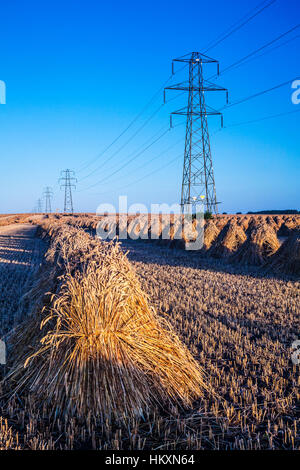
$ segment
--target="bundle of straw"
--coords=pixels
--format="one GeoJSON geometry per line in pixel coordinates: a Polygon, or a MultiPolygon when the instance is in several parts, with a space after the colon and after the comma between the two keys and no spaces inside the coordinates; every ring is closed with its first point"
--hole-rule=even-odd
{"type": "Polygon", "coordinates": [[[46,259],[65,271],[62,282],[50,306],[40,315],[31,321],[30,327],[20,328],[22,347],[30,341],[25,362],[19,357],[14,366],[11,376],[17,383],[15,390],[21,390],[29,392],[34,402],[48,402],[56,415],[86,417],[89,413],[103,420],[123,416],[132,417],[140,414],[153,404],[181,402],[187,405],[202,394],[204,388],[203,373],[187,349],[172,330],[168,322],[159,318],[149,303],[126,256],[118,243],[103,243],[95,241],[83,231],[68,227],[49,228],[53,240],[46,259]],[[24,363],[25,369],[19,368],[24,363]]]}
{"type": "Polygon", "coordinates": [[[281,273],[285,273],[295,275],[300,275],[300,231],[296,231],[289,236],[283,243],[276,253],[270,258],[267,264],[267,267],[273,270],[277,271],[281,273]]]}
{"type": "Polygon", "coordinates": [[[299,218],[295,217],[288,217],[286,218],[285,218],[279,229],[278,234],[280,236],[288,236],[294,232],[300,230],[300,227],[299,218]]]}
{"type": "Polygon", "coordinates": [[[246,241],[247,237],[245,233],[242,228],[238,225],[236,220],[232,219],[227,224],[220,233],[217,239],[208,252],[209,255],[214,257],[221,258],[225,258],[231,255],[246,241]]]}
{"type": "Polygon", "coordinates": [[[226,225],[230,219],[228,216],[217,216],[219,217],[214,217],[214,221],[215,225],[220,232],[226,225]]]}
{"type": "Polygon", "coordinates": [[[283,222],[283,217],[278,215],[275,215],[273,219],[277,227],[277,230],[279,230],[284,221],[283,222]]]}
{"type": "Polygon", "coordinates": [[[246,241],[240,247],[235,254],[232,255],[232,261],[241,263],[247,265],[261,265],[271,256],[277,251],[280,245],[275,230],[270,226],[262,223],[255,226],[253,226],[246,241]]]}
{"type": "Polygon", "coordinates": [[[212,220],[210,220],[205,224],[204,231],[204,247],[203,245],[204,251],[210,250],[209,249],[217,237],[219,235],[220,231],[212,220]]]}
{"type": "Polygon", "coordinates": [[[245,216],[243,217],[239,217],[237,220],[237,224],[242,227],[243,230],[246,231],[248,229],[250,221],[250,217],[249,216],[245,216]]]}

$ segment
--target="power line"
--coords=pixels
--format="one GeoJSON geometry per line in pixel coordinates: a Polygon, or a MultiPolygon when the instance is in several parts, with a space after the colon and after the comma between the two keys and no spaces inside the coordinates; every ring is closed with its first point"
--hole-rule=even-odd
{"type": "MultiPolygon", "coordinates": [[[[136,154],[137,151],[140,156],[146,149],[150,148],[149,147],[149,142],[151,147],[157,140],[157,136],[161,134],[162,131],[166,131],[166,133],[169,129],[169,127],[163,126],[158,130],[160,131],[157,132],[149,138],[136,150],[130,153],[127,157],[128,158],[136,154]]],[[[79,183],[86,179],[87,179],[88,176],[92,176],[93,172],[91,174],[79,180],[79,183]]],[[[185,123],[180,123],[172,127],[174,128],[184,124],[185,123]]],[[[94,173],[103,168],[101,167],[103,166],[99,166],[94,172],[94,173]]]]}
{"type": "MultiPolygon", "coordinates": [[[[159,89],[152,97],[149,101],[135,117],[129,124],[110,144],[99,154],[86,165],[78,170],[78,172],[82,172],[96,161],[114,145],[133,125],[151,105],[157,98],[168,82],[172,79],[174,74],[171,74],[168,78],[159,89]]],[[[132,138],[136,136],[138,132],[143,129],[154,116],[158,112],[162,106],[160,106],[153,114],[135,134],[132,138]]],[[[176,73],[178,73],[186,67],[185,64],[181,69],[177,70],[176,73]]],[[[126,144],[119,149],[118,153],[126,144]]]]}
{"type": "Polygon", "coordinates": [[[82,168],[76,171],[78,172],[82,172],[96,161],[105,153],[123,136],[133,125],[145,111],[152,103],[162,91],[166,83],[170,82],[168,81],[172,78],[171,74],[166,81],[165,81],[163,86],[159,88],[159,89],[152,97],[149,101],[135,117],[129,124],[112,142],[98,155],[82,168]]]}
{"type": "MultiPolygon", "coordinates": [[[[221,73],[222,74],[252,60],[255,55],[281,39],[299,27],[300,23],[276,38],[235,62],[223,70],[221,73]]],[[[105,150],[81,170],[82,171],[93,163],[118,141],[137,120],[152,103],[160,93],[164,86],[155,93],[151,99],[141,111],[112,143],[104,149],[105,150]]],[[[99,167],[81,179],[81,181],[91,176],[99,170],[124,148],[148,123],[159,111],[163,105],[160,105],[154,112],[130,138],[99,167]]],[[[214,43],[215,45],[230,35],[260,13],[273,4],[276,0],[273,1],[264,6],[257,12],[233,30],[231,30],[224,36],[214,43]]],[[[224,109],[228,108],[266,93],[283,85],[283,84],[277,86],[250,96],[224,107],[224,109]]],[[[119,168],[102,180],[82,190],[86,190],[104,181],[120,171],[133,160],[141,154],[139,153],[119,168]]],[[[271,51],[297,38],[298,36],[295,37],[271,49],[271,51]]],[[[172,77],[171,75],[165,83],[167,83],[172,77]]],[[[212,44],[206,51],[214,46],[212,44]]],[[[255,8],[259,8],[264,2],[255,8]]],[[[148,147],[140,152],[143,153],[148,147]]],[[[269,53],[268,51],[263,54],[269,53]]],[[[187,65],[185,64],[182,69],[187,65]]],[[[177,74],[181,69],[176,72],[177,74]]],[[[153,143],[157,141],[156,139],[153,143]]]]}
{"type": "Polygon", "coordinates": [[[296,110],[287,112],[276,114],[271,115],[263,117],[253,120],[236,123],[232,124],[228,126],[224,126],[224,130],[228,128],[236,127],[238,126],[250,124],[259,122],[284,116],[293,114],[298,113],[300,112],[300,108],[296,110]]]}
{"type": "MultiPolygon", "coordinates": [[[[224,70],[220,72],[220,75],[226,72],[235,68],[242,63],[245,63],[246,60],[249,59],[258,53],[281,39],[296,29],[300,27],[300,23],[284,33],[275,38],[249,54],[248,54],[232,64],[224,69],[224,70]]],[[[280,85],[264,91],[250,97],[243,99],[243,101],[246,101],[263,94],[273,90],[282,86],[286,83],[280,85]]],[[[274,0],[259,11],[261,12],[266,8],[272,5],[276,0],[274,0]]],[[[235,103],[227,106],[228,108],[235,105],[240,103],[235,103]]],[[[183,95],[184,92],[177,95],[179,96],[183,95]]],[[[168,102],[172,101],[171,98],[168,102]]],[[[296,39],[296,37],[292,39],[296,39]]],[[[280,47],[280,45],[276,47],[280,47]]],[[[213,76],[216,77],[217,75],[213,76]]]]}
{"type": "Polygon", "coordinates": [[[300,38],[300,35],[298,35],[270,49],[255,57],[249,58],[249,59],[244,61],[240,64],[235,67],[236,68],[237,68],[250,62],[266,55],[276,50],[297,39],[300,38]]]}
{"type": "Polygon", "coordinates": [[[153,145],[167,134],[170,130],[170,128],[168,128],[155,140],[137,154],[133,157],[127,161],[120,167],[107,176],[86,188],[80,190],[79,192],[81,192],[89,189],[94,187],[110,178],[112,176],[113,176],[120,171],[126,166],[137,158],[143,153],[147,150],[153,145]]]}
{"type": "MultiPolygon", "coordinates": [[[[230,28],[226,34],[221,35],[217,41],[208,47],[205,52],[216,45],[241,28],[252,19],[276,2],[276,0],[273,0],[266,5],[264,5],[265,2],[260,3],[254,10],[255,12],[251,17],[247,18],[247,17],[252,11],[248,15],[245,16],[246,20],[245,21],[241,20],[232,26],[234,29],[230,28]],[[257,8],[261,8],[257,11],[255,11],[257,8]]],[[[81,169],[78,171],[82,171],[92,164],[114,145],[131,127],[157,97],[166,83],[172,78],[172,74],[166,81],[164,85],[157,91],[146,105],[130,123],[103,151],[103,152],[81,169]]],[[[160,110],[163,105],[161,105],[129,139],[101,165],[80,180],[81,181],[88,178],[98,171],[120,152],[150,121],[160,110]]],[[[294,30],[300,25],[298,25],[257,50],[249,54],[220,72],[223,73],[237,66],[262,50],[294,30]]],[[[186,63],[181,69],[176,72],[177,73],[185,67],[186,63]]]]}
{"type": "MultiPolygon", "coordinates": [[[[225,130],[232,127],[243,125],[250,124],[258,122],[283,116],[300,112],[300,109],[294,111],[276,114],[250,121],[242,122],[227,126],[219,130],[225,130]]],[[[174,162],[179,159],[183,155],[179,155],[165,165],[162,166],[150,173],[149,173],[143,177],[117,189],[116,191],[138,183],[139,182],[155,173],[159,172],[160,171],[174,162]]],[[[95,193],[98,194],[105,194],[111,191],[107,191],[106,193],[95,193]]],[[[217,131],[212,135],[214,135],[219,131],[217,131]]]]}
{"type": "MultiPolygon", "coordinates": [[[[159,158],[163,155],[168,153],[171,149],[175,147],[180,143],[182,143],[184,139],[181,136],[181,138],[171,145],[166,149],[162,151],[158,154],[138,167],[135,167],[133,171],[135,172],[143,168],[159,158]]],[[[119,181],[119,177],[118,180],[113,181],[108,184],[113,184],[117,181],[119,181]]],[[[129,173],[127,176],[126,173],[123,177],[129,176],[129,173]]]]}
{"type": "MultiPolygon", "coordinates": [[[[180,139],[170,146],[165,150],[164,150],[154,157],[139,167],[133,169],[134,172],[147,165],[161,156],[165,154],[174,147],[180,142],[182,142],[182,138],[180,138],[180,139]]],[[[134,151],[133,153],[129,155],[135,155],[134,159],[138,157],[139,156],[152,145],[158,140],[152,142],[153,138],[153,137],[150,137],[152,138],[147,140],[147,144],[150,140],[151,144],[146,147],[144,145],[141,147],[141,151],[136,156],[134,151]]],[[[172,129],[176,128],[185,124],[184,121],[173,126],[172,129]]],[[[131,161],[127,161],[123,166],[124,167],[131,163],[132,159],[131,161]]],[[[90,187],[82,189],[81,190],[77,192],[81,192],[89,189],[90,187]]],[[[169,126],[165,131],[162,136],[170,130],[169,126]]],[[[109,177],[105,178],[101,181],[105,183],[106,179],[110,179],[109,178],[111,175],[109,177]]],[[[154,137],[158,136],[158,133],[156,133],[154,137]]],[[[113,185],[113,182],[108,183],[113,185]]],[[[165,126],[163,126],[163,129],[165,129],[165,126]]]]}
{"type": "Polygon", "coordinates": [[[122,150],[130,143],[133,139],[150,121],[160,110],[163,106],[163,104],[158,107],[143,124],[143,125],[139,127],[135,133],[120,147],[99,166],[94,170],[90,172],[90,173],[79,180],[79,182],[80,182],[92,176],[110,161],[122,150]]]}
{"type": "Polygon", "coordinates": [[[241,99],[237,101],[224,106],[219,110],[226,110],[236,105],[238,105],[255,98],[263,95],[280,88],[286,85],[291,83],[293,81],[298,79],[292,79],[294,80],[290,80],[277,85],[270,88],[254,94],[241,99]]]}
{"type": "MultiPolygon", "coordinates": [[[[130,128],[144,112],[152,103],[156,98],[164,87],[164,84],[153,96],[151,99],[141,111],[131,122],[103,151],[103,152],[90,162],[83,168],[78,171],[82,171],[95,162],[99,158],[117,142],[130,128]]],[[[88,178],[98,171],[120,152],[150,121],[160,110],[163,105],[161,105],[131,137],[99,167],[98,167],[80,180],[81,181],[88,178]]],[[[273,0],[266,5],[263,4],[266,2],[263,2],[256,7],[254,11],[258,8],[263,5],[263,6],[260,10],[256,12],[249,18],[248,18],[240,24],[233,30],[230,28],[228,33],[223,38],[223,36],[219,39],[212,45],[206,49],[206,51],[213,47],[218,43],[225,39],[231,34],[242,27],[248,22],[274,3],[277,0],[273,0]]],[[[230,66],[221,73],[223,73],[230,68],[235,66],[238,64],[236,63],[230,66]]],[[[254,52],[244,58],[239,60],[245,60],[251,56],[254,52]]],[[[176,73],[180,72],[187,64],[185,64],[180,70],[176,71],[176,73]]],[[[166,81],[166,84],[172,77],[173,73],[166,81]]],[[[170,101],[177,98],[178,96],[169,100],[170,101]]],[[[284,36],[282,35],[280,38],[284,36]]],[[[279,38],[275,39],[278,40],[279,38]]]]}
{"type": "MultiPolygon", "coordinates": [[[[147,178],[167,167],[173,163],[180,158],[182,158],[182,154],[176,156],[176,157],[166,164],[136,180],[120,187],[112,191],[108,191],[99,193],[92,193],[95,195],[101,195],[105,194],[118,192],[118,191],[133,185],[137,184],[147,178]]],[[[237,123],[230,125],[220,129],[213,134],[214,135],[221,131],[234,127],[244,125],[260,122],[266,120],[284,116],[300,112],[300,109],[295,111],[280,113],[264,117],[254,120],[237,123]]]]}
{"type": "MultiPolygon", "coordinates": [[[[170,103],[168,102],[173,101],[174,98],[173,98],[162,104],[153,112],[150,116],[124,144],[111,155],[102,163],[97,168],[92,171],[87,175],[78,180],[80,182],[79,183],[87,179],[92,176],[100,170],[119,153],[123,150],[128,143],[133,140],[133,139],[153,118],[160,111],[164,105],[170,103]]],[[[156,133],[149,139],[147,139],[145,143],[139,148],[143,148],[151,140],[156,138],[157,133],[156,133]]],[[[176,73],[177,73],[187,66],[185,64],[184,67],[180,68],[176,73]]],[[[136,150],[129,155],[130,156],[136,153],[136,150]]],[[[176,99],[182,94],[178,94],[175,98],[176,99]]]]}
{"type": "MultiPolygon", "coordinates": [[[[286,85],[292,81],[287,81],[272,87],[268,89],[249,96],[223,107],[219,111],[223,109],[227,110],[227,109],[231,107],[242,103],[249,100],[267,93],[286,85]]],[[[112,176],[120,171],[126,166],[133,160],[136,158],[147,149],[150,147],[148,145],[145,149],[140,152],[132,159],[126,162],[118,169],[112,173],[107,177],[90,186],[89,187],[82,190],[81,191],[87,190],[95,186],[104,182],[112,176]]],[[[146,163],[149,163],[159,157],[157,156],[146,163]]],[[[168,150],[162,152],[162,154],[166,153],[169,149],[166,149],[168,150]]],[[[279,115],[275,115],[275,117],[282,115],[280,113],[279,115]]],[[[160,138],[167,132],[164,132],[160,138]]],[[[160,139],[158,139],[153,142],[154,144],[155,142],[160,139]]],[[[262,120],[267,119],[269,118],[263,118],[262,120]]],[[[249,121],[252,122],[257,122],[255,121],[249,121]]],[[[259,118],[258,122],[261,120],[259,118]]],[[[271,118],[273,117],[272,115],[271,118]]],[[[227,125],[226,128],[228,127],[227,125]]],[[[151,143],[150,146],[152,145],[151,143]]]]}
{"type": "MultiPolygon", "coordinates": [[[[239,104],[243,103],[247,101],[263,95],[270,92],[275,90],[290,83],[294,80],[290,80],[277,85],[270,88],[254,94],[246,97],[235,102],[230,104],[226,105],[218,111],[224,110],[228,110],[227,109],[239,104]]],[[[107,177],[102,179],[102,180],[94,185],[93,185],[86,189],[93,187],[97,184],[99,184],[105,181],[125,167],[128,164],[132,161],[132,159],[127,162],[119,169],[114,172],[107,177]]],[[[146,147],[144,151],[143,149],[134,159],[142,153],[149,147],[146,147]]],[[[179,96],[185,93],[186,92],[183,92],[178,95],[179,96]]],[[[172,101],[172,99],[171,98],[168,102],[172,101]]],[[[157,142],[155,140],[153,143],[157,142]]],[[[275,115],[275,117],[277,116],[279,115],[275,115]]],[[[254,121],[249,121],[252,122],[254,121]]]]}
{"type": "MultiPolygon", "coordinates": [[[[101,169],[119,153],[139,134],[141,130],[143,130],[146,126],[158,113],[163,107],[166,103],[167,104],[175,98],[169,100],[168,101],[167,103],[165,102],[160,105],[147,119],[137,130],[128,140],[111,155],[99,166],[95,169],[93,170],[87,175],[78,180],[80,181],[79,182],[83,181],[88,178],[92,176],[101,169]]],[[[176,71],[176,73],[178,73],[184,69],[187,65],[185,63],[185,65],[176,71]]],[[[179,97],[177,96],[175,99],[179,97]]]]}
{"type": "MultiPolygon", "coordinates": [[[[273,0],[266,5],[265,6],[266,0],[260,3],[240,20],[228,29],[225,34],[218,37],[216,41],[205,50],[204,53],[214,47],[222,41],[228,38],[232,34],[240,29],[257,16],[276,2],[278,0],[273,0]],[[252,11],[256,12],[249,18],[246,17],[253,12],[252,11]],[[257,8],[261,8],[257,12],[257,8]],[[244,21],[243,20],[244,18],[248,18],[244,21]],[[240,24],[239,24],[241,20],[243,22],[240,24]],[[261,9],[262,5],[264,5],[261,9]],[[239,25],[236,27],[234,26],[239,25]]],[[[164,89],[166,83],[173,77],[173,72],[172,74],[165,83],[154,95],[151,99],[141,111],[121,133],[113,141],[109,146],[105,148],[101,155],[102,155],[118,141],[129,129],[152,103],[156,98],[160,91],[164,89]]],[[[168,102],[178,98],[181,95],[177,95],[168,101],[168,102]]],[[[176,73],[180,72],[187,65],[184,65],[181,69],[177,70],[176,73]]],[[[99,154],[91,163],[91,164],[101,156],[99,154]]],[[[82,172],[89,164],[82,169],[78,171],[82,172]]],[[[121,147],[118,153],[124,147],[121,147]]],[[[89,177],[89,175],[82,179],[89,177]]]]}
{"type": "MultiPolygon", "coordinates": [[[[244,63],[248,58],[252,57],[258,53],[281,39],[292,32],[300,27],[300,24],[298,24],[284,33],[283,33],[277,37],[267,43],[243,57],[237,61],[225,68],[224,70],[220,71],[219,75],[221,75],[235,68],[242,63],[244,63]]],[[[219,74],[217,74],[209,78],[216,78],[219,74]]]]}
{"type": "Polygon", "coordinates": [[[173,163],[180,158],[182,158],[182,154],[178,155],[173,159],[169,162],[155,170],[154,170],[146,175],[145,175],[137,180],[134,181],[116,189],[112,191],[108,191],[99,193],[94,193],[92,194],[99,195],[105,194],[113,192],[114,193],[119,191],[130,186],[132,186],[139,183],[140,182],[165,168],[169,166],[173,163]]]}
{"type": "Polygon", "coordinates": [[[141,165],[133,170],[136,171],[137,171],[156,160],[171,150],[175,147],[180,143],[182,143],[184,139],[181,136],[181,138],[171,145],[166,149],[162,151],[157,155],[149,160],[148,160],[142,165],[141,165]]]}
{"type": "Polygon", "coordinates": [[[252,13],[252,11],[256,11],[257,9],[258,8],[266,3],[266,1],[264,1],[258,5],[241,19],[222,34],[218,37],[216,41],[209,44],[208,48],[203,51],[204,54],[225,40],[248,23],[257,16],[276,2],[278,0],[273,0],[264,6],[258,11],[248,18],[248,15],[252,13]],[[247,18],[244,22],[243,19],[245,18],[247,18]],[[243,23],[239,24],[241,20],[242,22],[243,23]]]}

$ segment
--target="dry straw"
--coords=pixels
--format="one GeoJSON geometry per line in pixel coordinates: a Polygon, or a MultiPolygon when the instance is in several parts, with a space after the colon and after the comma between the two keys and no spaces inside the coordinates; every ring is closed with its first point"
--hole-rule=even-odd
{"type": "Polygon", "coordinates": [[[250,221],[250,217],[249,216],[245,216],[243,217],[238,217],[237,220],[238,225],[241,226],[244,231],[246,231],[248,229],[250,221]]]}
{"type": "Polygon", "coordinates": [[[218,217],[214,217],[214,222],[218,230],[221,231],[226,225],[230,219],[228,216],[216,216],[218,217]]]}
{"type": "Polygon", "coordinates": [[[279,236],[288,236],[294,232],[296,230],[300,230],[299,218],[295,217],[289,217],[285,219],[284,220],[280,227],[278,232],[279,236]]]}
{"type": "Polygon", "coordinates": [[[261,223],[257,225],[252,225],[248,238],[232,257],[232,261],[240,262],[240,263],[248,265],[261,265],[271,256],[277,251],[280,246],[275,230],[271,226],[264,223],[261,223]]]}
{"type": "Polygon", "coordinates": [[[17,383],[16,390],[27,390],[38,403],[48,402],[57,415],[85,417],[90,413],[102,419],[125,416],[132,417],[140,414],[153,404],[180,402],[187,405],[200,396],[204,388],[203,374],[196,362],[165,320],[159,318],[149,303],[126,256],[118,243],[98,243],[81,230],[65,227],[48,228],[53,240],[46,259],[65,271],[63,281],[46,312],[41,317],[33,319],[29,328],[20,329],[23,346],[30,341],[31,348],[21,372],[20,366],[25,362],[20,357],[15,365],[12,377],[17,383]]]}
{"type": "Polygon", "coordinates": [[[204,232],[204,247],[203,245],[204,251],[210,250],[209,249],[217,237],[219,235],[220,231],[216,226],[212,219],[205,223],[204,232]]]}
{"type": "Polygon", "coordinates": [[[233,219],[227,223],[227,224],[220,233],[217,239],[210,249],[208,253],[211,256],[219,258],[225,258],[231,255],[246,241],[247,237],[245,233],[242,228],[238,225],[235,219],[233,219]]]}
{"type": "Polygon", "coordinates": [[[295,275],[300,275],[300,231],[296,231],[289,236],[283,243],[277,252],[269,259],[268,266],[273,270],[283,273],[295,275]]]}
{"type": "Polygon", "coordinates": [[[4,419],[4,418],[0,416],[0,451],[5,450],[21,450],[21,447],[19,443],[18,434],[14,433],[11,427],[9,427],[7,419],[4,419]]]}

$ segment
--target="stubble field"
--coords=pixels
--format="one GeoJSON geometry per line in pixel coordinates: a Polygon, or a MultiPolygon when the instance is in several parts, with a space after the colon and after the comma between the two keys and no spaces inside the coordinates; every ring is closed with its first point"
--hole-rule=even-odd
{"type": "MultiPolygon", "coordinates": [[[[2,382],[0,448],[13,448],[182,449],[300,449],[299,412],[299,366],[291,361],[292,343],[299,338],[299,222],[297,217],[239,217],[232,223],[231,217],[221,217],[206,224],[205,245],[201,253],[182,250],[182,243],[124,240],[119,249],[127,254],[128,261],[112,251],[113,245],[97,240],[95,230],[99,219],[90,216],[68,217],[51,216],[42,220],[31,218],[31,224],[41,223],[37,236],[33,225],[0,229],[1,245],[1,297],[2,337],[16,322],[20,325],[16,332],[7,336],[9,361],[1,376],[12,374],[2,382]],[[149,350],[150,333],[140,324],[128,351],[124,345],[124,318],[115,325],[116,349],[107,349],[107,341],[100,346],[104,321],[102,306],[107,304],[109,298],[110,305],[126,305],[124,312],[133,311],[130,317],[146,318],[158,328],[157,336],[149,350]],[[41,390],[46,388],[51,362],[55,359],[62,371],[64,366],[57,352],[72,352],[81,353],[77,365],[83,372],[88,363],[89,376],[96,377],[92,385],[77,386],[78,396],[72,394],[72,407],[68,408],[70,386],[53,376],[47,402],[41,390]],[[148,350],[152,355],[162,347],[161,335],[174,335],[178,337],[177,349],[161,363],[140,358],[148,350]],[[80,326],[66,322],[74,338],[61,343],[54,334],[60,322],[78,308],[85,314],[80,326]],[[78,346],[78,330],[87,319],[87,311],[97,326],[97,334],[89,322],[88,332],[80,337],[88,340],[90,354],[84,356],[78,346]],[[174,372],[179,357],[186,358],[186,378],[174,372]],[[46,353],[40,351],[40,340],[48,334],[48,349],[46,353]],[[199,372],[203,383],[198,391],[193,379],[199,372]],[[24,368],[25,359],[36,353],[37,357],[24,368]],[[88,399],[92,411],[81,413],[88,399]],[[143,388],[135,387],[137,377],[142,378],[143,388]],[[49,315],[49,319],[41,331],[40,324],[49,315]],[[84,301],[79,307],[75,300],[81,296],[84,301]],[[124,384],[123,393],[118,384],[121,379],[124,384]],[[83,285],[90,293],[84,298],[83,285]],[[113,386],[103,381],[109,376],[113,386]],[[117,412],[108,413],[108,405],[117,412]],[[55,294],[54,300],[47,292],[55,294]],[[45,259],[42,254],[48,248],[45,259]]],[[[79,377],[72,375],[74,384],[79,377]]]]}

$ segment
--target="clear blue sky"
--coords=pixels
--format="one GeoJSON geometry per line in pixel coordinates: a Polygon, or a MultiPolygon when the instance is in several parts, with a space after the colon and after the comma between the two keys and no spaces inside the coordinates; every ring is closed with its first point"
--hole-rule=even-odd
{"type": "MultiPolygon", "coordinates": [[[[0,79],[5,81],[7,89],[7,103],[0,106],[0,212],[31,212],[46,185],[54,188],[53,207],[63,209],[63,195],[56,184],[61,170],[68,168],[77,170],[96,157],[124,129],[169,77],[172,59],[192,51],[202,51],[212,41],[261,2],[257,0],[173,1],[65,1],[24,1],[2,2],[0,39],[1,47],[0,79]]],[[[224,111],[224,123],[228,128],[219,132],[218,118],[210,118],[211,142],[218,199],[223,202],[219,210],[229,212],[268,209],[299,208],[299,131],[300,113],[240,126],[234,124],[300,109],[300,105],[291,103],[291,84],[224,111]]],[[[122,150],[112,156],[162,103],[162,94],[152,104],[123,137],[93,164],[77,174],[79,181],[78,190],[74,195],[75,211],[94,211],[101,202],[116,203],[118,194],[128,194],[129,203],[179,203],[182,172],[184,125],[176,127],[115,175],[109,176],[137,153],[155,135],[169,126],[169,112],[185,105],[181,97],[165,105],[122,150]]],[[[219,77],[216,82],[228,88],[232,102],[279,84],[299,77],[300,37],[219,77]]],[[[279,0],[238,31],[209,51],[209,55],[219,60],[221,70],[299,23],[300,4],[298,0],[279,0]]],[[[217,108],[226,104],[222,94],[207,101],[217,108]]],[[[281,43],[300,35],[298,29],[283,39],[281,43]]],[[[174,80],[183,80],[188,77],[183,70],[174,80]]],[[[176,117],[176,124],[183,122],[184,117],[176,117]]]]}

